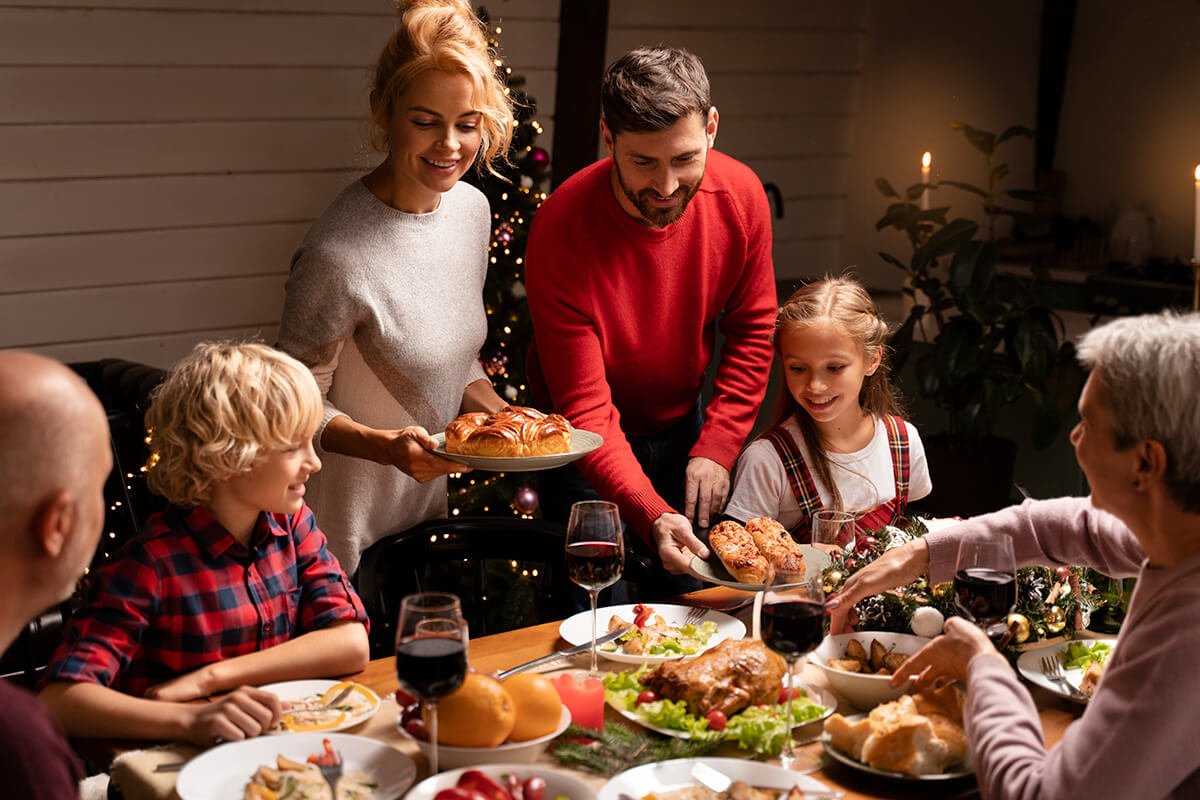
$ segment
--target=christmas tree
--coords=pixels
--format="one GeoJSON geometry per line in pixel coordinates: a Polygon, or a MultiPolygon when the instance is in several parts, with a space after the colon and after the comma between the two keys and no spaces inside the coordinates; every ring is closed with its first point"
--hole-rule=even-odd
{"type": "MultiPolygon", "coordinates": [[[[497,168],[501,175],[473,172],[464,178],[486,194],[493,215],[489,268],[484,287],[484,301],[489,331],[479,357],[498,394],[514,405],[531,405],[525,367],[526,354],[533,335],[524,284],[524,254],[532,217],[546,195],[545,188],[549,178],[549,154],[535,143],[543,129],[534,117],[537,103],[524,92],[524,78],[514,74],[503,58],[497,55],[496,66],[514,102],[514,137],[509,151],[509,164],[497,168]]],[[[471,472],[449,481],[449,506],[451,515],[470,514],[510,514],[532,517],[538,506],[534,473],[494,473],[471,472]]],[[[488,44],[496,51],[502,26],[491,26],[486,9],[479,8],[479,16],[488,29],[488,44]]]]}

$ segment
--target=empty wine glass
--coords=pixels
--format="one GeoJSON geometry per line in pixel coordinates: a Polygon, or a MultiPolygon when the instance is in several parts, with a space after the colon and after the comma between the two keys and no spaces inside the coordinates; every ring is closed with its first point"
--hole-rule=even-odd
{"type": "Polygon", "coordinates": [[[596,642],[597,595],[600,590],[615,583],[622,573],[624,556],[621,522],[617,505],[607,501],[579,501],[572,506],[567,527],[565,551],[566,566],[570,580],[589,591],[592,621],[592,636],[590,674],[594,678],[599,675],[596,642]]]}
{"type": "Polygon", "coordinates": [[[1002,622],[1016,605],[1016,570],[1012,538],[999,534],[988,533],[963,539],[960,543],[953,585],[955,606],[965,617],[993,637],[1001,635],[1006,629],[1002,622]]]}
{"type": "Polygon", "coordinates": [[[818,574],[809,579],[803,572],[775,568],[769,564],[764,588],[760,619],[762,640],[770,648],[781,655],[787,663],[786,719],[787,731],[784,748],[780,757],[783,768],[803,773],[813,772],[820,768],[820,759],[810,753],[795,753],[792,744],[792,715],[793,673],[798,659],[815,649],[823,641],[825,617],[822,577],[818,574]]]}
{"type": "Polygon", "coordinates": [[[406,595],[402,601],[397,625],[396,670],[400,685],[429,706],[429,732],[431,746],[430,773],[438,773],[437,700],[462,686],[467,670],[467,626],[463,618],[459,598],[453,594],[431,592],[406,595]]]}
{"type": "Polygon", "coordinates": [[[833,510],[818,510],[813,514],[811,522],[811,541],[815,544],[835,545],[848,552],[853,550],[856,539],[857,525],[855,516],[852,512],[833,510]]]}

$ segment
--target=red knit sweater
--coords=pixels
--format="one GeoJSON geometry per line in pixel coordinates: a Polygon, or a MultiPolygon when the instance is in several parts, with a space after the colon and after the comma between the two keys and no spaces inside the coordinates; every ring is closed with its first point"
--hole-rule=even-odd
{"type": "Polygon", "coordinates": [[[731,469],[761,405],[772,359],[771,334],[777,310],[772,262],[769,207],[760,182],[749,168],[716,151],[708,152],[704,181],[681,219],[663,229],[650,229],[636,222],[619,206],[610,184],[610,158],[587,167],[562,184],[540,207],[533,222],[526,253],[527,288],[535,339],[529,355],[529,377],[536,402],[565,415],[576,427],[602,434],[605,445],[578,463],[601,496],[619,503],[623,518],[645,539],[655,518],[673,509],[657,494],[636,460],[625,437],[658,433],[689,414],[700,394],[718,325],[725,338],[713,394],[699,438],[691,452],[731,469]]]}

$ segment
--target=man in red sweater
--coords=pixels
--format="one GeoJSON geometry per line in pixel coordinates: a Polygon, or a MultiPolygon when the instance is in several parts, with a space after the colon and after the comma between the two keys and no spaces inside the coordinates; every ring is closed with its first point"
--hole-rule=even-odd
{"type": "Polygon", "coordinates": [[[760,408],[772,359],[770,338],[777,310],[771,251],[769,207],[760,181],[748,167],[712,149],[719,122],[703,67],[695,55],[677,48],[633,50],[609,67],[603,82],[601,134],[609,157],[587,167],[563,183],[541,206],[533,223],[526,254],[527,288],[534,330],[528,368],[536,402],[567,416],[576,427],[602,434],[606,443],[596,452],[560,471],[544,472],[540,483],[544,513],[564,520],[572,501],[598,496],[616,502],[627,525],[655,550],[668,572],[683,574],[693,554],[708,557],[707,547],[693,532],[691,521],[706,529],[722,510],[729,490],[729,473],[760,408]],[[724,337],[712,398],[701,417],[700,395],[718,327],[724,337]]]}

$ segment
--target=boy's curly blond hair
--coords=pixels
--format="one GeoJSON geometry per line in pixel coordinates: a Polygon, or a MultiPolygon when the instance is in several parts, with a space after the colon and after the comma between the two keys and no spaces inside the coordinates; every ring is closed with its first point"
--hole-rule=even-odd
{"type": "Polygon", "coordinates": [[[166,380],[156,389],[146,416],[151,454],[147,479],[150,489],[183,508],[208,503],[214,484],[226,478],[246,472],[271,451],[292,446],[298,440],[313,436],[323,416],[323,400],[311,372],[293,357],[263,344],[203,343],[172,368],[166,380]]]}

